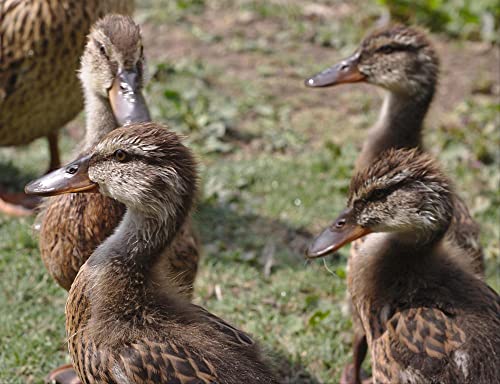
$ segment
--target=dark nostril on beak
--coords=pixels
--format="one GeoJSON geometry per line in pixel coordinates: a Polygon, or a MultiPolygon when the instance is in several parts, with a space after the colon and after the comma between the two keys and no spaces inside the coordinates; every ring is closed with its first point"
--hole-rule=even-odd
{"type": "Polygon", "coordinates": [[[72,175],[76,173],[78,170],[78,166],[76,165],[73,165],[69,166],[66,170],[66,172],[72,175]]]}
{"type": "Polygon", "coordinates": [[[335,222],[335,227],[338,229],[342,228],[346,223],[346,219],[344,218],[340,219],[335,222]]]}

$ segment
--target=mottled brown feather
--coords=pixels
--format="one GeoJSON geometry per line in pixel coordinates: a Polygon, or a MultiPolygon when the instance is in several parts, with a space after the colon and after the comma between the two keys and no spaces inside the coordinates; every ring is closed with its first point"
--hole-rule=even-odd
{"type": "Polygon", "coordinates": [[[41,222],[39,244],[41,257],[48,271],[58,284],[68,291],[80,268],[96,248],[100,244],[113,232],[125,212],[125,207],[116,201],[99,194],[81,194],[76,194],[55,196],[47,199],[44,204],[41,222]]]}
{"type": "MultiPolygon", "coordinates": [[[[362,324],[372,356],[373,382],[416,384],[438,383],[449,384],[453,383],[482,384],[498,382],[497,368],[500,364],[500,297],[475,275],[469,263],[470,258],[461,254],[468,249],[450,245],[445,228],[454,216],[436,207],[432,215],[439,226],[433,227],[437,232],[432,236],[421,237],[417,235],[409,242],[398,240],[398,231],[383,240],[370,234],[356,243],[356,252],[350,256],[348,284],[353,302],[362,324]]],[[[372,215],[383,214],[388,204],[399,209],[408,205],[373,197],[374,190],[395,188],[406,193],[426,193],[435,205],[455,204],[456,199],[449,181],[430,156],[415,150],[389,150],[375,161],[372,167],[360,171],[352,180],[349,201],[350,209],[358,205],[357,221],[368,203],[379,205],[378,209],[369,208],[372,215]]]]}
{"type": "MultiPolygon", "coordinates": [[[[38,219],[40,223],[40,237],[39,241],[41,256],[51,276],[65,289],[69,289],[79,269],[94,251],[114,230],[122,218],[125,211],[124,206],[116,201],[101,195],[73,194],[52,197],[46,200],[38,219]]],[[[100,91],[103,87],[92,84],[104,82],[98,75],[106,72],[108,61],[101,67],[90,63],[101,55],[94,45],[97,37],[104,38],[111,43],[107,50],[118,57],[124,66],[126,61],[134,61],[133,65],[138,66],[135,62],[141,43],[140,29],[130,17],[119,15],[108,15],[92,25],[92,31],[89,35],[85,53],[86,60],[82,60],[82,72],[86,73],[82,78],[83,86],[91,92],[100,91]],[[96,72],[92,78],[88,73],[91,69],[96,72]]],[[[161,276],[167,270],[174,275],[178,284],[186,294],[191,295],[199,258],[199,242],[188,218],[170,249],[166,251],[163,258],[164,262],[155,267],[157,281],[161,280],[161,276]]],[[[87,135],[84,146],[90,147],[109,131],[117,127],[109,102],[106,98],[99,96],[99,108],[104,109],[109,116],[104,116],[93,110],[87,110],[87,135]]],[[[143,57],[139,61],[143,66],[143,57]]]]}
{"type": "MultiPolygon", "coordinates": [[[[49,273],[60,286],[69,291],[72,284],[80,268],[86,261],[92,253],[114,230],[121,220],[125,211],[125,207],[117,201],[98,194],[78,194],[61,195],[49,198],[45,201],[38,219],[40,223],[39,244],[41,257],[49,273]]],[[[155,270],[159,280],[166,270],[170,270],[181,290],[191,297],[200,257],[200,243],[189,218],[183,226],[173,244],[171,249],[166,250],[161,262],[155,270]]]]}
{"type": "MultiPolygon", "coordinates": [[[[390,107],[398,103],[389,103],[390,95],[386,96],[389,108],[381,110],[380,119],[370,131],[356,162],[356,169],[360,170],[371,165],[381,152],[390,148],[422,147],[422,134],[423,122],[433,98],[439,75],[439,59],[435,50],[424,32],[417,28],[400,25],[391,25],[374,30],[363,40],[358,49],[359,55],[359,69],[367,77],[366,81],[395,92],[393,98],[402,102],[392,112],[390,107]],[[404,58],[400,55],[384,55],[377,52],[385,46],[391,46],[405,44],[411,51],[419,52],[418,56],[404,58]],[[396,89],[405,82],[412,95],[402,95],[400,89],[396,89]],[[403,80],[394,78],[395,73],[405,73],[403,80]]],[[[479,240],[479,225],[474,220],[462,199],[457,195],[453,201],[454,215],[446,237],[453,246],[457,246],[466,251],[462,254],[470,265],[472,271],[480,277],[484,276],[484,255],[479,240]]],[[[360,328],[358,317],[354,313],[353,320],[355,330],[360,328]]],[[[351,248],[352,258],[356,253],[356,241],[351,248]]],[[[363,341],[360,333],[356,332],[354,339],[363,341]]],[[[362,345],[354,345],[355,356],[362,345]]],[[[359,376],[359,367],[355,367],[359,376]]],[[[352,383],[359,384],[359,379],[352,383]]]]}
{"type": "Polygon", "coordinates": [[[176,270],[159,273],[166,254],[178,253],[173,242],[188,216],[196,194],[196,164],[189,150],[182,145],[177,135],[153,123],[145,123],[114,130],[95,148],[89,167],[89,175],[98,180],[101,190],[113,191],[111,196],[120,196],[129,208],[117,231],[97,249],[81,268],[71,288],[66,307],[66,326],[69,350],[76,370],[83,383],[198,383],[235,384],[245,382],[259,384],[277,382],[251,337],[200,307],[192,304],[178,292],[176,270]],[[120,148],[137,157],[125,165],[116,162],[108,155],[120,148]],[[147,178],[136,184],[137,177],[147,178]],[[114,177],[121,171],[119,178],[114,177]]]}

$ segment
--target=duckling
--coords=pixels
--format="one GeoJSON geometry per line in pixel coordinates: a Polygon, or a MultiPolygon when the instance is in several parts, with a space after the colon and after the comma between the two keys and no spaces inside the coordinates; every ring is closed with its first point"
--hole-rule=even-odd
{"type": "Polygon", "coordinates": [[[174,383],[278,383],[264,361],[254,341],[246,334],[192,303],[178,293],[177,285],[168,274],[158,272],[157,268],[164,252],[173,252],[172,244],[190,213],[197,187],[197,174],[195,161],[192,154],[181,142],[176,134],[155,123],[142,123],[116,129],[110,133],[87,155],[72,163],[80,167],[77,176],[55,184],[35,182],[26,187],[26,192],[51,195],[61,193],[97,191],[119,201],[127,207],[126,214],[114,233],[101,244],[81,268],[70,290],[66,308],[66,325],[69,348],[73,363],[83,383],[174,383]]]}
{"type": "MultiPolygon", "coordinates": [[[[142,94],[142,89],[144,82],[145,62],[140,29],[129,16],[109,15],[98,21],[92,28],[81,61],[81,69],[79,75],[84,90],[86,115],[86,134],[80,155],[86,154],[108,133],[122,124],[150,120],[148,109],[142,94]]],[[[93,195],[81,193],[53,196],[45,201],[38,219],[40,223],[39,246],[42,259],[47,269],[56,282],[65,289],[69,290],[80,268],[102,241],[112,234],[124,215],[125,209],[124,205],[113,199],[99,194],[93,195]]],[[[191,226],[191,222],[188,218],[173,243],[175,251],[167,255],[170,259],[164,261],[177,277],[177,282],[187,296],[191,296],[199,258],[199,241],[191,226]]],[[[62,366],[51,372],[47,377],[46,382],[69,383],[76,375],[71,366],[62,366]]],[[[42,178],[46,182],[55,183],[77,173],[77,166],[70,164],[42,178]]]]}
{"type": "MultiPolygon", "coordinates": [[[[98,143],[101,138],[127,120],[134,121],[150,120],[147,106],[142,95],[145,63],[139,26],[129,17],[116,15],[109,15],[97,22],[92,28],[82,57],[79,75],[85,95],[86,123],[86,134],[80,154],[86,153],[98,143]],[[128,103],[132,108],[121,108],[129,98],[135,98],[135,103],[128,103]],[[120,91],[120,87],[127,88],[127,92],[120,91]]],[[[42,259],[50,274],[64,289],[69,290],[79,269],[99,244],[112,233],[124,214],[126,208],[116,201],[100,195],[74,194],[57,196],[46,200],[38,219],[40,223],[39,247],[42,259]],[[72,220],[61,220],[61,217],[68,217],[72,220]]],[[[75,170],[72,168],[64,167],[50,174],[52,178],[64,177],[75,170]]]]}
{"type": "MultiPolygon", "coordinates": [[[[386,93],[378,121],[369,131],[356,162],[356,171],[370,166],[380,153],[390,148],[422,148],[422,134],[423,122],[434,96],[439,74],[439,61],[435,50],[425,34],[417,29],[400,25],[394,25],[376,30],[364,39],[354,54],[322,72],[306,80],[306,85],[310,87],[323,87],[356,82],[365,82],[386,89],[386,93]]],[[[472,271],[482,278],[484,272],[484,258],[479,239],[480,226],[473,220],[465,203],[458,195],[454,195],[452,223],[446,235],[449,242],[462,248],[464,257],[470,259],[472,271]]],[[[359,384],[359,368],[366,353],[363,336],[355,332],[354,343],[354,379],[345,381],[359,384]]],[[[353,243],[350,254],[355,254],[361,240],[353,243]]],[[[359,325],[354,314],[354,328],[359,330],[359,325]]]]}
{"type": "Polygon", "coordinates": [[[357,171],[370,165],[383,151],[390,148],[402,148],[421,147],[423,122],[432,101],[435,92],[439,74],[439,60],[435,50],[425,34],[417,29],[400,25],[395,25],[376,30],[364,39],[354,54],[322,72],[306,80],[306,85],[310,87],[323,87],[356,82],[365,82],[386,89],[386,93],[378,121],[369,131],[356,162],[357,171]]]}
{"type": "Polygon", "coordinates": [[[452,219],[454,199],[451,184],[430,156],[415,149],[390,149],[368,167],[358,172],[351,182],[347,209],[312,242],[307,252],[309,258],[324,256],[359,238],[365,238],[355,255],[351,256],[348,286],[354,305],[360,317],[371,350],[373,379],[375,383],[396,383],[409,384],[432,383],[453,384],[466,383],[474,384],[498,383],[498,368],[500,364],[500,297],[471,271],[467,258],[460,254],[466,251],[458,247],[450,247],[445,236],[452,219]]]}
{"type": "MultiPolygon", "coordinates": [[[[0,110],[0,146],[25,145],[37,138],[45,136],[49,139],[50,161],[49,171],[60,166],[57,138],[57,131],[75,117],[83,108],[83,97],[76,74],[85,43],[85,38],[92,24],[99,18],[110,12],[129,14],[133,11],[133,0],[43,0],[31,1],[3,0],[0,6],[0,110]]],[[[33,202],[23,197],[14,202],[14,195],[0,189],[0,210],[13,215],[26,215],[32,213],[33,202]]]]}
{"type": "MultiPolygon", "coordinates": [[[[439,73],[439,59],[431,43],[423,32],[415,28],[399,25],[395,25],[376,30],[365,38],[354,54],[348,58],[307,80],[306,85],[313,87],[322,87],[362,81],[387,90],[377,123],[370,129],[356,163],[356,171],[370,166],[380,153],[390,148],[422,148],[422,134],[423,122],[432,101],[436,89],[439,73]]],[[[466,250],[473,260],[474,271],[479,275],[484,274],[484,264],[482,248],[479,243],[479,226],[472,218],[464,202],[455,194],[454,208],[456,212],[448,236],[450,240],[466,250]]]]}

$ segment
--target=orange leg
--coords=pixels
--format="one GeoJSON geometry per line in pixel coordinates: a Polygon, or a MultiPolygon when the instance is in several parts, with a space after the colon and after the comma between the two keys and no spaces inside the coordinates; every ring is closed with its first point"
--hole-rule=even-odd
{"type": "Polygon", "coordinates": [[[81,384],[81,383],[76,372],[71,364],[67,364],[57,368],[51,372],[49,374],[45,379],[45,383],[56,384],[81,384]]]}
{"type": "Polygon", "coordinates": [[[0,185],[0,211],[10,216],[15,216],[19,217],[26,216],[33,214],[34,210],[41,202],[41,198],[34,196],[28,196],[23,192],[10,192],[2,191],[0,185]]]}
{"type": "Polygon", "coordinates": [[[24,216],[28,216],[32,214],[33,210],[17,204],[11,202],[12,196],[14,194],[11,194],[0,192],[0,211],[10,216],[16,216],[20,217],[24,216]]]}
{"type": "MultiPolygon", "coordinates": [[[[34,210],[42,200],[40,198],[33,196],[28,196],[22,192],[6,192],[0,188],[0,211],[10,216],[28,216],[33,214],[34,210]]],[[[50,163],[48,172],[58,168],[60,165],[60,160],[58,146],[58,133],[52,133],[47,136],[49,146],[50,158],[50,163]]]]}

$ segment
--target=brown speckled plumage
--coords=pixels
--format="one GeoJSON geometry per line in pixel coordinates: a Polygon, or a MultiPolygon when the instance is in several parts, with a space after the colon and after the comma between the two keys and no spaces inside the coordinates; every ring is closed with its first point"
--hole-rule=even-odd
{"type": "MultiPolygon", "coordinates": [[[[52,277],[68,291],[78,271],[95,249],[112,233],[121,220],[126,208],[117,201],[101,195],[75,194],[65,194],[49,198],[44,204],[39,219],[40,223],[40,250],[42,259],[52,277]]],[[[81,78],[85,94],[90,100],[86,100],[87,110],[86,136],[82,154],[94,146],[105,134],[117,127],[107,94],[107,89],[114,78],[118,67],[131,68],[140,68],[144,67],[140,29],[131,18],[117,15],[110,15],[96,22],[89,36],[84,55],[82,59],[81,78]],[[102,57],[99,44],[106,39],[107,57],[120,57],[119,63],[102,57]]],[[[169,252],[164,256],[181,286],[185,288],[186,293],[191,294],[199,258],[199,244],[189,218],[180,231],[173,245],[175,252],[169,252]]],[[[142,76],[142,71],[137,74],[142,76]]]]}
{"type": "Polygon", "coordinates": [[[50,197],[45,203],[46,207],[42,207],[44,217],[41,221],[39,246],[42,259],[51,276],[65,289],[69,290],[80,268],[92,253],[114,230],[125,212],[125,207],[116,201],[101,195],[77,194],[50,197]]]}
{"type": "MultiPolygon", "coordinates": [[[[92,253],[115,229],[121,220],[125,211],[125,207],[117,201],[98,194],[93,195],[78,193],[77,194],[61,195],[49,198],[46,202],[46,208],[42,207],[43,211],[42,215],[39,246],[42,259],[50,274],[60,286],[69,291],[72,284],[80,268],[92,253]]],[[[194,281],[196,277],[200,255],[200,243],[189,218],[179,231],[178,236],[172,245],[172,250],[165,250],[164,260],[171,268],[175,280],[188,296],[192,295],[194,281]]]]}
{"type": "MultiPolygon", "coordinates": [[[[439,59],[431,43],[423,32],[415,28],[398,25],[393,25],[375,30],[365,38],[351,58],[342,61],[337,67],[342,64],[351,66],[351,70],[361,75],[357,81],[363,81],[384,88],[387,92],[379,119],[369,132],[356,162],[356,171],[370,166],[382,151],[392,148],[422,148],[422,131],[424,119],[434,96],[439,74],[439,59]]],[[[454,215],[446,237],[451,244],[465,250],[462,255],[468,259],[472,271],[482,278],[484,272],[484,260],[483,251],[479,241],[479,226],[471,216],[464,201],[456,194],[453,199],[454,215]]],[[[359,239],[351,246],[351,254],[354,258],[364,239],[359,239]]],[[[351,374],[352,378],[344,383],[360,384],[359,377],[351,374]]],[[[358,317],[353,313],[354,329],[360,329],[358,317]]],[[[332,85],[348,82],[338,78],[332,85]]],[[[357,349],[362,348],[356,342],[354,354],[359,355],[357,349]]],[[[354,364],[354,369],[359,372],[360,362],[354,364]]],[[[363,341],[362,337],[356,334],[354,339],[363,341]]]]}
{"type": "MultiPolygon", "coordinates": [[[[358,50],[360,56],[357,68],[367,77],[365,81],[387,89],[388,93],[385,107],[378,122],[371,130],[356,163],[357,171],[370,166],[380,153],[389,148],[422,148],[422,134],[423,122],[433,98],[437,84],[439,71],[439,60],[432,45],[423,32],[417,29],[400,25],[396,25],[376,30],[364,39],[358,50]]],[[[484,272],[483,252],[479,240],[479,225],[473,220],[464,201],[457,194],[453,202],[455,213],[447,237],[450,242],[466,250],[465,254],[471,259],[474,272],[481,276],[484,272]]]]}
{"type": "Polygon", "coordinates": [[[76,116],[83,108],[83,95],[76,75],[79,64],[79,59],[84,49],[85,37],[92,23],[109,12],[132,13],[133,0],[35,0],[29,1],[7,0],[0,3],[0,100],[0,145],[14,145],[25,144],[37,138],[55,132],[76,116]]]}
{"type": "Polygon", "coordinates": [[[147,123],[118,129],[107,135],[95,149],[89,162],[88,178],[99,185],[100,191],[121,200],[127,207],[127,213],[115,233],[100,245],[80,270],[71,288],[66,307],[66,324],[69,349],[75,367],[83,383],[203,383],[235,384],[240,383],[277,383],[260,355],[258,347],[249,336],[199,307],[190,303],[178,293],[175,274],[157,273],[165,249],[175,252],[170,246],[189,214],[196,194],[196,166],[190,151],[182,145],[176,135],[153,123],[147,123]],[[117,150],[124,151],[127,156],[116,160],[117,150]]]}
{"type": "Polygon", "coordinates": [[[162,315],[160,306],[139,305],[134,309],[158,314],[134,318],[135,330],[130,329],[129,319],[113,319],[105,330],[93,329],[102,322],[106,322],[106,318],[93,319],[99,322],[90,327],[92,303],[84,297],[91,291],[83,280],[92,277],[88,266],[84,266],[72,291],[66,307],[67,319],[68,345],[77,370],[83,383],[116,383],[127,382],[125,378],[135,383],[214,383],[238,383],[245,377],[251,383],[274,383],[270,372],[259,360],[258,348],[249,336],[199,307],[171,298],[162,303],[170,313],[162,315]],[[240,361],[244,364],[248,364],[247,358],[251,363],[245,367],[239,367],[240,361]],[[236,368],[239,376],[231,377],[236,368]],[[185,313],[174,313],[181,310],[185,313]]]}
{"type": "MultiPolygon", "coordinates": [[[[348,287],[371,350],[373,382],[380,383],[423,384],[433,383],[450,384],[482,384],[498,382],[497,368],[500,364],[500,297],[471,271],[470,258],[462,256],[464,250],[446,243],[445,234],[453,215],[452,207],[454,194],[450,183],[430,157],[415,150],[400,149],[387,151],[369,167],[359,172],[352,179],[347,210],[314,242],[327,249],[325,239],[344,239],[355,227],[363,228],[364,241],[359,243],[355,254],[351,254],[348,287]]],[[[330,241],[339,241],[336,247],[327,248],[329,253],[346,243],[338,240],[330,241]]]]}
{"type": "Polygon", "coordinates": [[[471,263],[472,270],[479,278],[484,278],[485,266],[483,249],[480,243],[480,225],[473,219],[467,206],[460,196],[454,194],[453,201],[453,214],[449,229],[446,234],[446,239],[452,244],[456,245],[465,251],[464,253],[471,263]]]}

